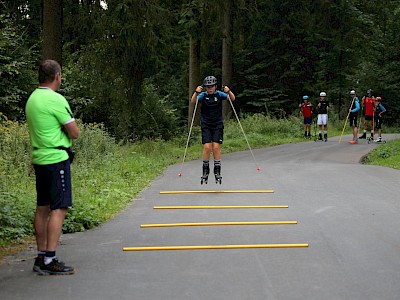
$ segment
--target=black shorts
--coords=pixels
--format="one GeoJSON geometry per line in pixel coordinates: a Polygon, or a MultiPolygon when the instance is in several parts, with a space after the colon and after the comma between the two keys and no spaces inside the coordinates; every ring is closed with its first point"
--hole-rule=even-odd
{"type": "Polygon", "coordinates": [[[211,126],[206,125],[202,125],[201,127],[202,135],[202,144],[204,144],[214,142],[221,144],[223,143],[223,137],[224,127],[223,125],[211,126]]]}
{"type": "Polygon", "coordinates": [[[312,123],[312,117],[305,117],[303,120],[303,124],[306,125],[311,125],[312,123]]]}
{"type": "Polygon", "coordinates": [[[371,121],[373,118],[373,116],[365,116],[365,121],[371,121]]]}
{"type": "Polygon", "coordinates": [[[67,160],[62,162],[48,165],[34,165],[36,177],[37,206],[44,206],[49,205],[51,210],[66,208],[72,205],[72,198],[71,177],[69,160],[67,160]]]}
{"type": "Polygon", "coordinates": [[[357,114],[350,114],[349,119],[349,125],[352,127],[357,127],[357,114]]]}

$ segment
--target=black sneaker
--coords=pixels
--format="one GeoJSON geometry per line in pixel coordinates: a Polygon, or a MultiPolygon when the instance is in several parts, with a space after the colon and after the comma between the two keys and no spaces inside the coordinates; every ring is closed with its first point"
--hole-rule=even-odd
{"type": "Polygon", "coordinates": [[[38,255],[35,259],[34,265],[33,267],[33,271],[35,272],[39,272],[41,267],[44,266],[44,256],[42,255],[38,255]]]}
{"type": "MultiPolygon", "coordinates": [[[[34,265],[33,267],[33,271],[35,272],[39,272],[41,267],[45,265],[44,262],[44,255],[38,255],[35,259],[34,265]]],[[[65,265],[65,263],[61,261],[59,261],[60,264],[65,265]]]]}
{"type": "Polygon", "coordinates": [[[64,262],[60,262],[57,258],[54,258],[48,265],[42,264],[44,265],[40,267],[39,274],[44,275],[69,275],[74,274],[75,271],[73,267],[65,266],[64,262]]]}
{"type": "Polygon", "coordinates": [[[366,139],[366,133],[362,133],[364,134],[360,136],[359,139],[366,139]]]}

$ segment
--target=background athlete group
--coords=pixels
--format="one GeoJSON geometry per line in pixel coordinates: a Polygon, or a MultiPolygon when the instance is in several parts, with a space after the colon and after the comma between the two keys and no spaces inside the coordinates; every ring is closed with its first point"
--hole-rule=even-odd
{"type": "MultiPolygon", "coordinates": [[[[370,128],[370,137],[368,137],[369,141],[382,142],[382,115],[386,110],[381,102],[383,98],[374,96],[373,91],[369,89],[366,96],[362,98],[361,103],[354,90],[350,91],[351,100],[349,102],[346,107],[347,109],[349,123],[352,128],[353,137],[350,143],[355,145],[358,141],[358,139],[367,139],[367,131],[370,128]],[[364,113],[364,130],[362,135],[358,137],[358,126],[357,128],[358,115],[361,110],[360,121],[360,126],[363,113],[364,113]],[[378,138],[374,141],[374,132],[376,128],[378,132],[378,138]]],[[[299,105],[301,113],[304,119],[304,138],[311,139],[311,127],[313,120],[313,113],[317,114],[318,136],[318,140],[323,141],[321,140],[327,141],[329,103],[326,98],[326,92],[321,92],[319,100],[314,110],[314,108],[307,95],[303,96],[303,102],[299,105]]]]}

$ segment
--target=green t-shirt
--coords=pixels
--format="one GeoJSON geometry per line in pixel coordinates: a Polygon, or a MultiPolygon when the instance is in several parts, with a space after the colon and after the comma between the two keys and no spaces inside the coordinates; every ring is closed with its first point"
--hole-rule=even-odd
{"type": "Polygon", "coordinates": [[[44,165],[57,163],[68,159],[68,153],[64,150],[54,149],[59,146],[71,147],[72,141],[64,131],[62,131],[62,126],[75,121],[69,105],[65,98],[58,93],[48,88],[42,88],[38,87],[31,95],[28,100],[25,108],[31,144],[33,148],[32,153],[32,164],[44,165]]]}

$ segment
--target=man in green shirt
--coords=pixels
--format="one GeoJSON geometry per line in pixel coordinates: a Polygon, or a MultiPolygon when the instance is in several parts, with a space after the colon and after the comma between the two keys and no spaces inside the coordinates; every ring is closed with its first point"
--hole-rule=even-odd
{"type": "Polygon", "coordinates": [[[71,147],[73,139],[78,139],[79,131],[69,105],[65,98],[56,92],[61,84],[61,67],[55,60],[44,60],[39,67],[39,87],[30,95],[25,108],[32,150],[32,162],[35,170],[36,178],[37,204],[34,223],[38,254],[34,264],[33,270],[43,274],[60,275],[74,273],[74,268],[67,266],[56,258],[56,249],[62,230],[62,225],[68,210],[68,207],[72,205],[72,193],[69,156],[65,149],[71,147]]]}

